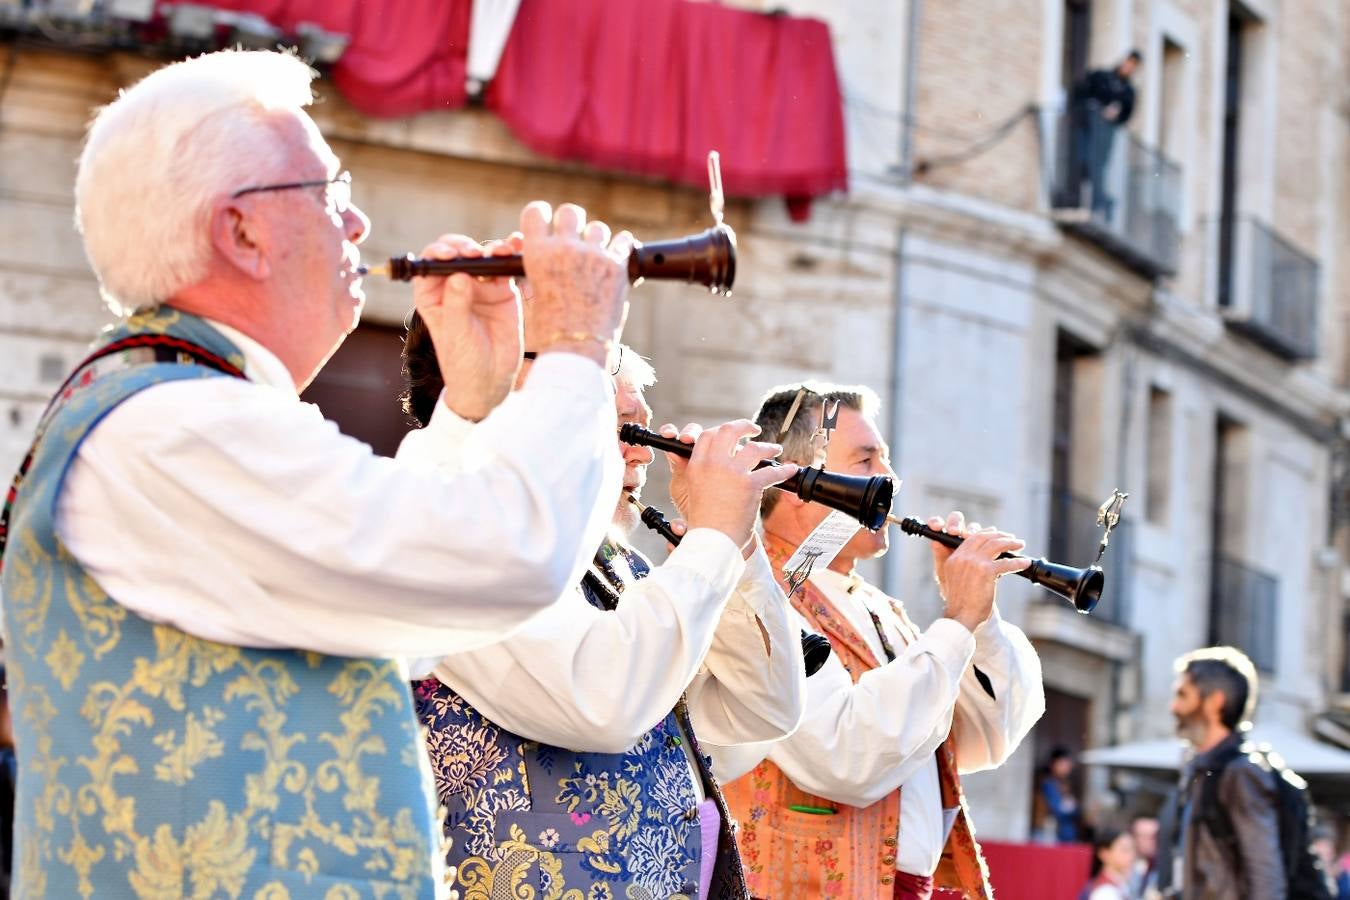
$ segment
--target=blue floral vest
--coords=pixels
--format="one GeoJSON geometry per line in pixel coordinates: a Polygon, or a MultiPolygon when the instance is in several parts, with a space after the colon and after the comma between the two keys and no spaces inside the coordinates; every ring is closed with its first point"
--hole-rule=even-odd
{"type": "MultiPolygon", "coordinates": [[[[14,492],[3,570],[6,656],[18,755],[13,889],[16,897],[183,898],[426,898],[435,895],[436,836],[430,779],[407,684],[391,660],[341,658],[290,650],[259,650],[213,643],[140,618],[109,597],[60,543],[54,525],[58,493],[84,436],[111,410],[140,389],[171,380],[226,376],[184,354],[139,348],[105,357],[69,381],[43,418],[26,473],[14,492]]],[[[103,344],[147,334],[181,340],[242,369],[238,350],[200,319],[169,310],[132,319],[104,337],[103,344]]]]}
{"type": "MultiPolygon", "coordinates": [[[[439,680],[429,679],[416,685],[414,694],[428,737],[439,798],[446,810],[445,833],[452,841],[448,861],[457,868],[457,881],[465,900],[530,897],[564,900],[661,900],[697,897],[701,842],[697,805],[682,735],[695,739],[683,701],[636,744],[621,754],[582,753],[529,741],[495,725],[439,680]]],[[[693,745],[705,793],[718,804],[722,825],[710,896],[719,900],[748,898],[728,814],[706,757],[693,745]]],[[[605,553],[622,552],[638,578],[650,571],[646,561],[632,551],[607,548],[596,559],[612,579],[613,588],[589,572],[580,587],[590,604],[612,609],[622,585],[605,561],[605,553]]]]}

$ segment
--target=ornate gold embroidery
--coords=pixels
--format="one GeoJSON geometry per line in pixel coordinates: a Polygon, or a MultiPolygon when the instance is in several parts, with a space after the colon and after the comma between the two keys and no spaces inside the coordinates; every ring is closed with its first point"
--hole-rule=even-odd
{"type": "Polygon", "coordinates": [[[27,654],[34,656],[38,651],[35,641],[42,635],[51,602],[53,586],[48,576],[50,570],[47,555],[32,532],[14,522],[15,531],[7,547],[5,556],[6,600],[6,615],[10,639],[17,636],[27,654]]]}
{"type": "Polygon", "coordinates": [[[195,768],[200,762],[221,757],[224,752],[224,744],[213,728],[225,719],[224,712],[210,707],[205,707],[199,719],[194,712],[187,712],[182,744],[176,744],[176,731],[170,730],[156,735],[152,742],[166,752],[163,760],[155,766],[156,778],[181,787],[193,778],[195,768]]]}
{"type": "MultiPolygon", "coordinates": [[[[83,642],[93,653],[95,659],[100,659],[120,642],[121,626],[127,615],[127,610],[110,599],[107,595],[87,573],[81,569],[77,584],[68,575],[65,582],[65,595],[67,602],[83,628],[83,642]]],[[[65,545],[59,545],[57,553],[58,562],[72,566],[74,562],[65,545]]]]}
{"type": "Polygon", "coordinates": [[[54,677],[64,690],[69,691],[72,685],[77,678],[85,657],[79,650],[74,641],[69,637],[64,629],[60,629],[48,653],[44,658],[54,677]]]}
{"type": "MultiPolygon", "coordinates": [[[[128,871],[120,886],[146,898],[240,896],[256,861],[285,866],[287,833],[314,846],[297,845],[298,873],[319,871],[315,846],[357,858],[368,874],[327,889],[326,897],[341,900],[363,896],[414,898],[430,873],[428,837],[411,805],[391,810],[380,805],[380,779],[365,772],[362,761],[394,756],[372,721],[384,717],[385,733],[407,739],[396,748],[400,759],[417,759],[414,727],[394,714],[406,711],[393,662],[334,661],[318,654],[257,654],[195,638],[167,626],[150,626],[153,650],[133,654],[123,639],[145,641],[146,626],[108,596],[51,535],[52,479],[34,479],[17,510],[6,558],[5,586],[12,646],[11,684],[24,703],[16,711],[24,727],[24,769],[39,788],[26,798],[22,815],[28,827],[15,863],[27,892],[40,897],[53,890],[48,873],[65,868],[79,895],[89,897],[110,860],[128,871]],[[121,794],[131,776],[150,777],[187,792],[205,763],[239,751],[261,755],[259,770],[243,777],[242,796],[201,799],[207,810],[198,822],[137,823],[139,794],[121,794]],[[328,687],[339,728],[322,735],[287,733],[286,703],[300,691],[295,679],[329,664],[337,674],[328,687]],[[89,735],[62,757],[50,724],[76,705],[89,735]],[[304,800],[294,823],[273,821],[284,794],[290,808],[304,800]],[[126,655],[128,670],[119,657],[111,678],[94,664],[117,650],[126,655]],[[290,757],[300,744],[307,745],[308,765],[290,757]],[[270,841],[273,859],[260,861],[270,841]],[[161,750],[156,762],[147,744],[161,750]]],[[[115,403],[125,386],[110,378],[92,384],[74,401],[88,410],[115,403]]],[[[175,311],[157,311],[132,317],[141,330],[163,333],[181,318],[175,311]]],[[[88,426],[78,414],[61,420],[48,439],[80,440],[88,426]]],[[[254,900],[289,900],[289,888],[273,880],[253,893],[254,900]]]]}

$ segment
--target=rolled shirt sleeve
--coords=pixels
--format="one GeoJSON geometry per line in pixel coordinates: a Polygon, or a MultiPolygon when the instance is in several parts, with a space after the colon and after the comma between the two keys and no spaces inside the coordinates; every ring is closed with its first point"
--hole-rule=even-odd
{"type": "Polygon", "coordinates": [[[732,539],[712,529],[692,529],[664,563],[624,589],[623,600],[614,611],[592,607],[576,589],[505,641],[475,651],[448,656],[435,667],[434,674],[493,722],[529,740],[582,752],[619,753],[629,748],[673,709],[708,654],[725,607],[746,566],[732,539]]]}
{"type": "Polygon", "coordinates": [[[997,767],[1004,763],[1044,713],[1045,701],[1041,667],[1038,654],[1020,629],[1002,619],[996,605],[991,616],[974,631],[975,647],[970,666],[963,676],[954,716],[953,728],[958,767],[963,774],[997,767]],[[989,680],[993,697],[978,680],[976,668],[989,680]]]}
{"type": "Polygon", "coordinates": [[[553,603],[577,578],[606,529],[622,477],[611,382],[596,364],[571,354],[545,354],[526,385],[465,434],[425,434],[425,454],[446,456],[446,468],[379,457],[285,389],[233,379],[209,378],[157,385],[134,395],[112,411],[82,444],[58,501],[57,534],[100,586],[136,614],[210,640],[253,647],[293,647],[340,655],[437,657],[497,641],[553,603]]]}
{"type": "Polygon", "coordinates": [[[776,740],[790,734],[799,724],[805,708],[805,680],[799,621],[778,584],[763,550],[758,544],[745,567],[745,573],[722,614],[704,665],[687,690],[688,707],[695,730],[702,742],[723,745],[776,740]]]}
{"type": "Polygon", "coordinates": [[[932,756],[949,731],[960,686],[975,649],[975,637],[958,622],[941,618],[889,663],[863,673],[856,684],[834,654],[816,674],[806,680],[806,716],[794,734],[770,747],[768,756],[798,788],[842,804],[861,807],[871,805],[897,789],[923,765],[931,764],[932,756]]]}

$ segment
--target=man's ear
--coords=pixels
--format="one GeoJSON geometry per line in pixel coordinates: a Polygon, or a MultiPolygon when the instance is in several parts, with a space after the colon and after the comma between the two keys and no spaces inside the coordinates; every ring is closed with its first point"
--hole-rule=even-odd
{"type": "Polygon", "coordinates": [[[210,232],[214,249],[220,258],[232,268],[247,277],[257,280],[264,280],[270,276],[270,266],[265,249],[265,233],[257,216],[250,216],[243,207],[235,202],[233,198],[225,198],[213,208],[210,232]]]}
{"type": "Polygon", "coordinates": [[[1213,690],[1206,696],[1201,699],[1201,705],[1207,717],[1215,721],[1222,721],[1222,710],[1226,702],[1226,695],[1220,690],[1213,690]]]}

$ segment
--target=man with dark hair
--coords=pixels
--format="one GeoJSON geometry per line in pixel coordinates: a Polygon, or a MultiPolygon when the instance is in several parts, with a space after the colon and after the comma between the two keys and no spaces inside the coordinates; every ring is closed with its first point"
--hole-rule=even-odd
{"type": "Polygon", "coordinates": [[[1135,89],[1129,80],[1141,62],[1142,56],[1138,50],[1131,50],[1115,68],[1092,70],[1073,86],[1070,98],[1070,112],[1074,137],[1071,186],[1077,193],[1085,175],[1090,185],[1089,206],[1094,214],[1100,214],[1108,221],[1112,219],[1114,200],[1106,192],[1105,173],[1116,138],[1116,131],[1131,118],[1135,102],[1135,89]]]}
{"type": "Polygon", "coordinates": [[[1286,874],[1281,850],[1275,774],[1261,758],[1237,752],[1256,704],[1258,677],[1250,659],[1233,647],[1210,647],[1184,655],[1176,661],[1177,678],[1171,708],[1179,735],[1196,753],[1182,770],[1178,796],[1163,827],[1158,856],[1158,887],[1164,897],[1189,900],[1285,900],[1286,874]],[[1213,803],[1218,804],[1230,835],[1216,833],[1213,803]]]}
{"type": "MultiPolygon", "coordinates": [[[[726,787],[727,800],[741,825],[740,842],[753,897],[775,900],[828,896],[860,900],[927,900],[936,888],[955,890],[972,900],[991,897],[957,774],[995,768],[1008,758],[1045,709],[1038,656],[1023,632],[1001,619],[995,601],[996,578],[1026,564],[998,557],[1023,545],[1010,534],[965,523],[959,511],[928,525],[967,538],[956,551],[934,543],[934,567],[944,601],[944,614],[921,633],[900,603],[867,583],[854,571],[856,562],[882,555],[889,545],[886,530],[857,530],[830,564],[815,564],[791,597],[807,628],[828,635],[835,652],[806,683],[806,715],[795,733],[767,748],[729,748],[714,751],[715,766],[726,780],[754,768],[726,787]]],[[[878,398],[866,387],[796,384],[769,392],[755,418],[766,439],[782,443],[784,460],[856,476],[893,475],[886,444],[874,421],[878,398]],[[821,411],[840,402],[833,433],[824,441],[821,411]]],[[[762,499],[764,541],[776,575],[785,582],[784,566],[830,511],[785,492],[762,499]]]]}

